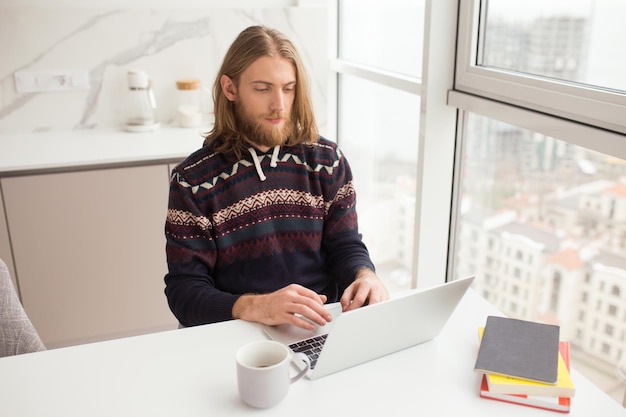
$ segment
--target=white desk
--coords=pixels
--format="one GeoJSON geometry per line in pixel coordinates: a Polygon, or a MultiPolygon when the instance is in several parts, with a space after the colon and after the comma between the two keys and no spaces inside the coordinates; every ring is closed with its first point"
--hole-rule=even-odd
{"type": "MultiPolygon", "coordinates": [[[[372,416],[462,416],[469,415],[492,416],[558,416],[558,413],[482,399],[478,395],[479,375],[472,371],[478,346],[477,327],[483,325],[488,314],[499,313],[470,289],[441,334],[435,340],[315,381],[301,380],[292,385],[288,398],[274,408],[263,411],[249,408],[240,402],[237,392],[234,355],[238,347],[247,342],[264,337],[258,325],[236,321],[134,337],[0,359],[0,416],[12,417],[29,416],[152,416],[238,416],[242,415],[301,416],[372,416]]],[[[574,370],[572,374],[578,393],[572,401],[571,417],[609,417],[626,416],[626,410],[574,370]]]]}

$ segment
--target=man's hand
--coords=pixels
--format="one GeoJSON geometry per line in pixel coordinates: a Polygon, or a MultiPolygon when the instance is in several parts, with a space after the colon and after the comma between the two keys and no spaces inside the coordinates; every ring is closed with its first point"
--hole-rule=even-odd
{"type": "Polygon", "coordinates": [[[257,295],[242,295],[235,303],[233,307],[233,318],[262,323],[267,325],[290,324],[308,330],[315,330],[315,324],[323,326],[332,320],[332,316],[324,307],[326,296],[318,294],[298,284],[291,284],[272,293],[257,295]]]}
{"type": "Polygon", "coordinates": [[[363,268],[357,272],[354,282],[345,290],[340,300],[343,312],[362,307],[365,303],[372,304],[387,300],[389,299],[389,295],[384,285],[378,276],[373,271],[368,268],[363,268]]]}

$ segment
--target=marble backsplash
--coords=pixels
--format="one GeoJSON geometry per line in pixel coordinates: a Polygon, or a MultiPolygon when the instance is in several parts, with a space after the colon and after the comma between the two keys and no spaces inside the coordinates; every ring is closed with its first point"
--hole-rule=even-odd
{"type": "Polygon", "coordinates": [[[261,9],[239,9],[220,7],[147,8],[109,9],[104,7],[0,6],[0,134],[121,127],[124,121],[127,95],[127,71],[132,68],[144,69],[152,79],[157,105],[157,116],[162,125],[173,124],[177,100],[176,80],[182,78],[199,78],[204,86],[210,89],[225,52],[239,32],[250,25],[261,24],[281,30],[297,45],[311,78],[312,96],[320,129],[323,133],[326,121],[327,78],[328,74],[327,39],[328,16],[326,8],[320,5],[261,9]],[[22,71],[71,70],[87,70],[90,79],[88,89],[39,93],[17,93],[13,73],[22,71]]]}

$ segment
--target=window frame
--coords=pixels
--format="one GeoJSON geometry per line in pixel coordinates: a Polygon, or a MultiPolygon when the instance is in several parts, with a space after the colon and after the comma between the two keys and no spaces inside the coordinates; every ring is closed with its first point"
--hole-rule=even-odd
{"type": "Polygon", "coordinates": [[[477,65],[477,61],[481,54],[480,39],[479,33],[483,31],[486,13],[485,0],[459,0],[459,26],[457,62],[455,77],[455,91],[477,96],[546,114],[559,118],[620,134],[626,134],[626,94],[617,91],[525,74],[477,65]]]}

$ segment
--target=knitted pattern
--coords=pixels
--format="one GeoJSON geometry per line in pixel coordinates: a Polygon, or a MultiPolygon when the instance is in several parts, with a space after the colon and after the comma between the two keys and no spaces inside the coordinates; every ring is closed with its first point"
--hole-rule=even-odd
{"type": "Polygon", "coordinates": [[[335,301],[354,278],[354,271],[361,266],[373,267],[357,229],[356,197],[349,166],[337,145],[321,137],[317,144],[280,147],[275,166],[270,165],[272,150],[257,156],[260,174],[250,154],[237,161],[232,156],[214,153],[211,147],[205,147],[194,153],[172,171],[170,186],[170,198],[165,228],[167,242],[166,249],[169,273],[166,277],[166,293],[170,307],[182,324],[190,325],[231,319],[232,305],[241,294],[271,292],[295,282],[329,296],[330,301],[335,301]]]}

